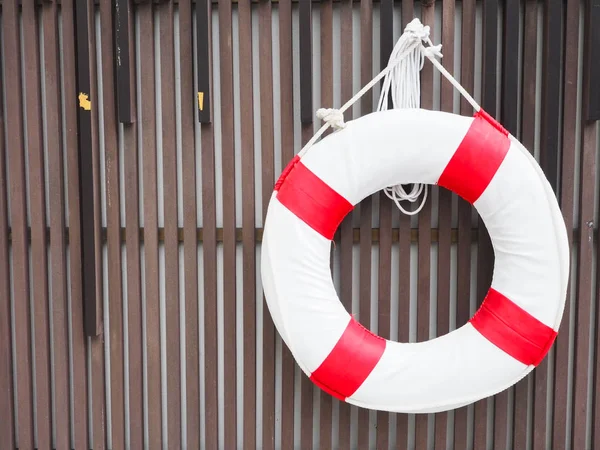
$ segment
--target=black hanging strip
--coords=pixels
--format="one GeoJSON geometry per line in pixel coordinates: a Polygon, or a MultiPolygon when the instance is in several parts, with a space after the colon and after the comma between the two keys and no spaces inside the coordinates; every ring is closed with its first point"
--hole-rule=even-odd
{"type": "Polygon", "coordinates": [[[520,74],[518,61],[519,49],[519,21],[520,9],[519,0],[506,0],[504,10],[503,56],[502,61],[502,99],[501,116],[503,125],[512,135],[517,136],[518,118],[518,86],[520,74]]]}
{"type": "Polygon", "coordinates": [[[545,0],[544,41],[542,73],[542,106],[541,129],[541,147],[540,164],[555,194],[558,188],[559,144],[560,116],[560,104],[562,56],[562,48],[563,44],[562,29],[563,1],[545,0]]]}
{"type": "Polygon", "coordinates": [[[87,0],[77,0],[75,5],[76,53],[77,85],[78,131],[80,191],[81,233],[82,245],[82,276],[84,311],[84,326],[87,336],[96,336],[99,332],[97,325],[98,321],[96,305],[96,261],[94,231],[94,194],[92,124],[92,107],[95,106],[96,99],[90,97],[90,90],[91,86],[89,36],[89,8],[87,0]]]}
{"type": "Polygon", "coordinates": [[[197,0],[196,5],[197,33],[197,76],[198,90],[197,94],[198,110],[199,123],[211,123],[210,84],[211,61],[210,60],[210,41],[211,24],[210,11],[210,0],[197,0]]]}
{"type": "Polygon", "coordinates": [[[587,80],[586,87],[586,120],[591,121],[600,120],[600,0],[588,0],[588,9],[586,13],[588,24],[587,28],[586,45],[587,80]]]}
{"type": "Polygon", "coordinates": [[[299,9],[299,46],[300,68],[300,88],[301,106],[300,104],[301,123],[306,124],[311,124],[313,120],[312,89],[312,28],[311,24],[312,20],[312,0],[300,0],[299,9]]]}
{"type": "Polygon", "coordinates": [[[119,122],[129,124],[134,122],[132,103],[133,97],[131,87],[131,70],[132,64],[129,44],[133,28],[132,25],[132,15],[131,5],[129,0],[115,0],[114,6],[115,28],[115,47],[117,98],[117,113],[119,122]]]}

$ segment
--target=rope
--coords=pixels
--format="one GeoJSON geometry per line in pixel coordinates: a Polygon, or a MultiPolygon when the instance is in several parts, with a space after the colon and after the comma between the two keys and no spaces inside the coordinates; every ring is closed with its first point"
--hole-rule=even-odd
{"type": "MultiPolygon", "coordinates": [[[[300,158],[314,145],[327,129],[331,127],[336,131],[342,129],[346,126],[343,115],[346,111],[383,78],[382,89],[377,108],[378,111],[387,110],[390,99],[393,108],[420,108],[420,73],[426,57],[473,107],[477,113],[481,108],[475,100],[441,64],[436,58],[442,58],[441,45],[433,45],[430,39],[430,27],[422,24],[416,17],[406,27],[404,32],[396,44],[389,59],[387,67],[383,70],[340,108],[322,108],[317,111],[316,116],[325,122],[298,154],[300,158]]],[[[406,191],[402,185],[391,186],[384,189],[384,193],[389,197],[404,214],[413,215],[421,211],[425,204],[428,194],[427,184],[413,184],[410,193],[406,191]],[[413,211],[407,211],[401,205],[400,201],[416,202],[423,193],[422,203],[413,211]]]]}

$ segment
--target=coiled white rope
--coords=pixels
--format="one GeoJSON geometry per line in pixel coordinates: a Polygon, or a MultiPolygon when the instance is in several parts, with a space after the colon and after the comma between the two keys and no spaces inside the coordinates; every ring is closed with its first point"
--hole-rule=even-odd
{"type": "MultiPolygon", "coordinates": [[[[386,68],[382,71],[339,109],[331,108],[322,108],[316,111],[317,118],[323,120],[324,124],[307,143],[298,154],[300,158],[311,148],[330,126],[336,131],[346,127],[342,114],[383,78],[382,89],[378,104],[378,111],[387,110],[390,97],[393,108],[420,108],[420,72],[424,64],[424,59],[428,58],[441,73],[465,98],[473,107],[475,111],[480,111],[480,107],[472,97],[436,59],[442,57],[441,44],[433,45],[430,39],[430,27],[422,24],[416,17],[406,27],[404,32],[395,45],[386,68]]],[[[408,193],[402,185],[391,186],[384,189],[384,193],[389,197],[404,214],[413,215],[421,211],[427,199],[428,191],[426,184],[413,184],[411,189],[408,193]],[[422,194],[423,198],[418,208],[412,211],[405,210],[400,203],[404,200],[414,204],[422,194]]]]}

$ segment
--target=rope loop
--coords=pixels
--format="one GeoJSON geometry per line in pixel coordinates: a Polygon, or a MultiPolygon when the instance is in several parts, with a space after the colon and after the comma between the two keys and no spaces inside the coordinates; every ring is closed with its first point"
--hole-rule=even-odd
{"type": "MultiPolygon", "coordinates": [[[[322,126],[299,152],[296,158],[301,158],[318,140],[329,127],[337,131],[346,127],[343,114],[349,108],[374,86],[383,79],[377,111],[387,110],[391,102],[392,108],[420,108],[420,73],[426,57],[473,107],[476,112],[480,111],[480,107],[471,96],[441,64],[436,58],[442,58],[441,45],[433,45],[430,39],[430,27],[421,23],[416,17],[405,28],[404,32],[394,47],[389,59],[387,67],[383,70],[340,108],[320,108],[316,113],[317,117],[325,122],[322,126]]],[[[404,214],[411,215],[417,214],[424,206],[429,192],[426,184],[413,184],[410,193],[406,191],[402,185],[391,186],[384,189],[385,194],[394,201],[397,206],[404,214]],[[415,211],[407,211],[401,206],[400,201],[416,202],[421,195],[424,196],[420,205],[415,211]]]]}

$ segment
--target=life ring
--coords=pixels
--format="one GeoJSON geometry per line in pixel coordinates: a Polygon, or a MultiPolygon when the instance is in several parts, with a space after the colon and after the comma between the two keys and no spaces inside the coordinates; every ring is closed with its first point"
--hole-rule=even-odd
{"type": "Polygon", "coordinates": [[[295,157],[282,173],[269,204],[262,244],[262,281],[267,304],[276,327],[302,370],[323,390],[351,404],[377,410],[414,413],[435,412],[459,407],[495,394],[513,385],[541,362],[555,340],[565,304],[569,263],[569,250],[565,225],[553,192],[536,161],[522,145],[482,109],[473,118],[422,109],[396,109],[371,114],[347,123],[345,128],[324,138],[301,158],[295,157]],[[489,231],[495,254],[493,281],[483,304],[467,324],[443,336],[425,342],[401,344],[378,337],[360,325],[339,302],[330,273],[330,247],[336,228],[357,203],[374,192],[401,183],[437,184],[451,190],[474,205],[489,231]]]}

